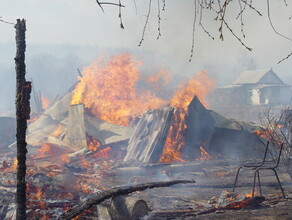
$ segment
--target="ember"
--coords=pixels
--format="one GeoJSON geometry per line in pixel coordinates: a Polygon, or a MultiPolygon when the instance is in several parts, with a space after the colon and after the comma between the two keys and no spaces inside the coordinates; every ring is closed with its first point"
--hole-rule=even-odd
{"type": "Polygon", "coordinates": [[[88,148],[92,151],[96,151],[97,150],[100,145],[101,147],[101,142],[99,140],[92,136],[88,135],[87,134],[86,140],[87,138],[87,144],[88,148]]]}
{"type": "Polygon", "coordinates": [[[200,157],[195,160],[208,160],[212,158],[213,157],[209,155],[205,149],[201,146],[200,147],[201,157],[200,157]]]}
{"type": "Polygon", "coordinates": [[[48,108],[50,105],[51,101],[46,97],[42,95],[41,98],[42,109],[44,110],[48,108]]]}

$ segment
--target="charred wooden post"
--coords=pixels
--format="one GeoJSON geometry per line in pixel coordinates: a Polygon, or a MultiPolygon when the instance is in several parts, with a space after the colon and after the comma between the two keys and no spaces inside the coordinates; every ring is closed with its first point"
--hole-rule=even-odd
{"type": "Polygon", "coordinates": [[[143,200],[136,197],[130,196],[117,196],[112,198],[109,209],[109,212],[113,220],[121,220],[126,219],[131,220],[140,219],[144,216],[148,214],[149,209],[147,203],[143,200]]]}
{"type": "Polygon", "coordinates": [[[26,43],[25,39],[26,23],[24,19],[18,19],[15,26],[16,32],[16,49],[15,66],[16,72],[16,114],[17,126],[16,130],[17,150],[17,179],[16,202],[16,220],[22,220],[26,219],[26,183],[25,179],[26,171],[26,159],[27,147],[26,138],[27,120],[30,116],[30,104],[31,82],[25,80],[25,76],[26,72],[25,57],[26,43]]]}

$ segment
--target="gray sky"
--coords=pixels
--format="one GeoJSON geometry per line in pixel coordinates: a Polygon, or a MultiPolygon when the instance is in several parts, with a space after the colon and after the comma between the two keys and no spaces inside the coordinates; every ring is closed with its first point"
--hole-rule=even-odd
{"type": "MultiPolygon", "coordinates": [[[[94,0],[1,0],[0,16],[9,21],[13,21],[17,18],[25,18],[27,22],[27,43],[95,45],[102,47],[120,47],[154,51],[176,57],[187,61],[190,52],[193,15],[193,1],[187,0],[178,1],[172,0],[166,1],[166,11],[162,13],[162,36],[160,40],[156,40],[157,32],[157,1],[152,1],[152,15],[150,24],[147,28],[144,42],[141,48],[136,47],[140,40],[147,10],[147,1],[136,0],[137,6],[137,13],[134,6],[134,0],[122,1],[127,6],[122,10],[125,30],[119,29],[118,8],[114,6],[104,5],[105,13],[101,11],[94,0]]],[[[253,52],[248,55],[254,57],[260,68],[278,68],[275,63],[292,51],[292,42],[283,39],[275,34],[268,23],[265,1],[258,1],[263,17],[258,17],[255,12],[250,12],[245,15],[245,24],[247,39],[244,40],[248,46],[253,47],[253,52]]],[[[224,43],[219,40],[213,41],[205,35],[201,29],[197,26],[195,54],[194,59],[190,65],[195,65],[203,63],[227,63],[234,60],[242,53],[249,53],[225,30],[226,35],[224,43]]],[[[288,20],[292,10],[279,1],[271,6],[271,14],[278,31],[292,38],[292,19],[288,20]]],[[[10,25],[0,24],[0,42],[6,42],[14,39],[14,30],[10,25]]],[[[218,38],[218,25],[212,22],[213,17],[207,15],[204,21],[211,34],[218,38]]],[[[236,15],[230,10],[230,18],[236,15]]],[[[291,66],[286,63],[280,69],[291,66]]],[[[240,32],[238,24],[236,32],[240,32]]],[[[239,9],[234,9],[234,13],[239,9]]]]}
{"type": "MultiPolygon", "coordinates": [[[[160,39],[156,41],[157,33],[157,0],[152,0],[152,10],[149,24],[146,29],[145,39],[141,48],[137,46],[140,41],[148,8],[148,1],[143,0],[125,0],[121,2],[127,6],[121,10],[125,31],[119,28],[118,8],[114,6],[104,5],[105,14],[102,12],[94,0],[0,0],[0,17],[8,21],[15,22],[16,18],[25,18],[27,22],[27,33],[28,53],[42,53],[42,51],[35,51],[29,46],[34,44],[47,46],[68,44],[85,46],[108,49],[134,50],[138,53],[148,52],[157,54],[156,62],[163,64],[162,68],[169,67],[173,74],[186,75],[194,74],[199,70],[207,70],[217,79],[220,86],[231,82],[244,70],[251,67],[259,69],[273,69],[285,82],[292,83],[292,58],[278,65],[276,63],[292,52],[292,42],[282,38],[273,31],[268,21],[266,1],[254,1],[264,16],[260,17],[253,11],[246,12],[244,17],[246,38],[244,42],[253,49],[253,53],[248,51],[225,29],[225,41],[219,40],[218,24],[213,21],[214,17],[207,14],[202,18],[207,29],[217,40],[211,40],[197,25],[195,51],[192,63],[187,62],[190,54],[194,5],[192,0],[166,0],[166,11],[161,13],[161,23],[162,35],[160,39]],[[136,11],[135,1],[137,5],[136,11]]],[[[292,14],[291,6],[286,7],[282,1],[273,1],[271,8],[271,14],[274,24],[278,31],[292,38],[292,19],[288,19],[292,14]]],[[[13,42],[15,31],[12,25],[0,23],[0,43],[13,42]]],[[[238,12],[238,6],[231,6],[228,17],[234,20],[238,12]]],[[[240,24],[238,19],[236,23],[231,21],[230,25],[234,27],[235,32],[240,34],[240,24]]],[[[0,52],[0,64],[5,65],[7,57],[0,52]]],[[[13,63],[13,59],[8,59],[13,63]]]]}

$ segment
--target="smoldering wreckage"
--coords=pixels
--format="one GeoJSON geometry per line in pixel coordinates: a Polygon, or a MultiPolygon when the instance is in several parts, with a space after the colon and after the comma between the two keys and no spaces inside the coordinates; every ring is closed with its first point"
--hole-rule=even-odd
{"type": "MultiPolygon", "coordinates": [[[[86,68],[80,81],[42,113],[30,121],[27,133],[28,152],[27,167],[27,218],[32,219],[193,219],[274,219],[291,219],[292,215],[287,209],[291,208],[291,179],[286,170],[281,169],[277,172],[280,178],[280,187],[273,172],[260,172],[258,181],[262,188],[255,187],[255,196],[251,196],[254,178],[253,172],[240,173],[235,192],[232,191],[237,168],[242,164],[262,161],[267,142],[260,126],[227,118],[204,106],[206,93],[184,91],[177,96],[179,104],[175,100],[163,105],[153,104],[148,110],[130,117],[133,111],[116,107],[113,111],[103,109],[106,102],[100,91],[106,91],[104,96],[111,97],[123,96],[122,91],[107,91],[99,80],[99,93],[93,93],[88,86],[92,84],[83,82],[86,77],[91,79],[86,68]],[[97,99],[86,99],[87,95],[92,93],[97,99]],[[280,189],[282,185],[284,189],[285,199],[280,189]],[[115,114],[124,115],[117,118],[115,114]]],[[[14,135],[15,137],[15,118],[2,117],[0,129],[1,163],[0,219],[13,219],[15,214],[15,206],[14,202],[16,167],[14,135]]],[[[136,111],[142,104],[143,100],[135,105],[136,111]]],[[[158,100],[148,95],[147,100],[158,100]]],[[[120,62],[116,61],[108,65],[114,64],[119,66],[120,62]]],[[[121,69],[113,70],[118,74],[121,69]]],[[[130,106],[127,101],[124,106],[130,106]]],[[[132,87],[128,82],[126,86],[132,87]]],[[[128,90],[123,92],[131,94],[128,90]]],[[[106,81],[111,79],[104,77],[106,81]]]]}

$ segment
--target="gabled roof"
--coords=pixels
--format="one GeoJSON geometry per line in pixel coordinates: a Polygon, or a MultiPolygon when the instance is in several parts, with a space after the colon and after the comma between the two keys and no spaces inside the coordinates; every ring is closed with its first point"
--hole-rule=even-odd
{"type": "Polygon", "coordinates": [[[234,84],[255,84],[259,83],[278,84],[284,84],[282,80],[277,76],[275,72],[272,69],[268,71],[266,70],[258,70],[248,71],[242,72],[240,76],[232,83],[234,84]]]}

